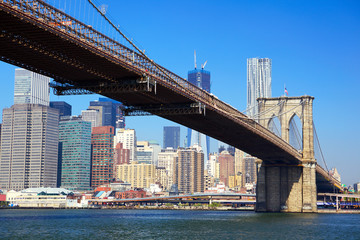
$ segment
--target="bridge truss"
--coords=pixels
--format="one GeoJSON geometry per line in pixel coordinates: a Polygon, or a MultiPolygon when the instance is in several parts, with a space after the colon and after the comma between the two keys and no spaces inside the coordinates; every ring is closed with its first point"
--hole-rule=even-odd
{"type": "Polygon", "coordinates": [[[122,102],[127,108],[129,114],[155,114],[189,127],[232,145],[270,163],[297,164],[301,163],[301,154],[286,142],[264,127],[229,105],[154,62],[141,52],[130,49],[88,25],[61,11],[41,0],[0,0],[0,60],[15,65],[52,77],[56,82],[53,86],[57,94],[82,94],[97,93],[122,102]]]}

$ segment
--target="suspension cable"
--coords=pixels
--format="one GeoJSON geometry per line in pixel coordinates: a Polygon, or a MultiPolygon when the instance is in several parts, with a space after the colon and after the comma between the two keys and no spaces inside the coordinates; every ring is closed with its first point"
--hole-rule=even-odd
{"type": "Polygon", "coordinates": [[[259,118],[256,120],[266,120],[271,119],[275,117],[279,117],[285,114],[290,112],[296,108],[304,103],[302,100],[300,103],[287,111],[277,115],[273,115],[272,117],[264,118],[259,118]]]}
{"type": "Polygon", "coordinates": [[[110,21],[111,20],[107,18],[104,13],[102,13],[100,9],[91,1],[93,0],[88,0],[88,1],[92,6],[92,7],[96,9],[96,10],[118,33],[138,51],[138,53],[151,63],[160,71],[167,77],[171,80],[177,85],[181,87],[181,85],[170,76],[169,75],[169,74],[164,71],[163,68],[152,60],[142,51],[128,38],[123,34],[121,30],[110,21]]]}
{"type": "Polygon", "coordinates": [[[275,128],[274,129],[270,129],[270,125],[269,128],[270,130],[276,134],[277,133],[278,136],[281,137],[281,133],[273,120],[270,120],[272,125],[271,127],[275,128]],[[276,132],[275,131],[276,129],[276,132]]]}
{"type": "Polygon", "coordinates": [[[322,159],[324,163],[325,167],[329,174],[330,174],[329,171],[329,170],[326,163],[321,147],[318,137],[314,122],[313,120],[312,124],[313,122],[313,127],[317,142],[319,147],[320,153],[322,157],[322,159]]]}
{"type": "Polygon", "coordinates": [[[300,149],[301,148],[303,147],[301,141],[302,138],[296,123],[294,119],[294,117],[290,122],[291,125],[293,122],[294,127],[293,127],[295,131],[294,130],[294,134],[298,144],[299,144],[300,149]]]}
{"type": "MultiPolygon", "coordinates": [[[[275,105],[271,107],[260,113],[259,111],[256,115],[252,116],[251,117],[251,118],[256,119],[256,117],[258,117],[267,113],[268,112],[281,105],[286,101],[284,100],[283,100],[279,102],[275,105]]],[[[241,113],[244,113],[256,107],[258,107],[258,104],[256,104],[256,105],[249,108],[248,108],[241,113]]]]}

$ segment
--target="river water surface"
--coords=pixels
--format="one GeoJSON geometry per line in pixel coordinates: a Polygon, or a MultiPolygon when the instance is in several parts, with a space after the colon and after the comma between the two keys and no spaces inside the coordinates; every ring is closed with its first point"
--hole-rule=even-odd
{"type": "Polygon", "coordinates": [[[33,210],[11,209],[9,210],[0,210],[0,239],[360,239],[360,214],[295,214],[273,213],[261,213],[234,211],[197,211],[175,210],[44,210],[33,210]]]}

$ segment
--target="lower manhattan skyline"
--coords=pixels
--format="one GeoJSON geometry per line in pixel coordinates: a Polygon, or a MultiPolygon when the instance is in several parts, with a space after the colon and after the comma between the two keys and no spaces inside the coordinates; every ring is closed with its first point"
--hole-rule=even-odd
{"type": "MultiPolygon", "coordinates": [[[[109,14],[113,15],[125,32],[156,62],[182,77],[186,78],[188,70],[193,68],[193,50],[197,51],[199,64],[207,61],[206,70],[211,71],[212,93],[225,102],[243,112],[246,108],[246,64],[247,58],[259,57],[272,59],[272,97],[284,96],[285,84],[289,96],[309,95],[315,97],[313,112],[315,125],[325,159],[329,168],[336,167],[341,175],[343,184],[350,185],[360,181],[360,159],[357,149],[359,142],[360,128],[358,124],[360,112],[356,107],[360,102],[357,96],[360,83],[357,58],[360,53],[360,3],[354,1],[280,2],[274,5],[265,1],[245,2],[227,1],[219,3],[205,1],[173,3],[161,1],[154,6],[151,2],[143,1],[121,3],[103,0],[98,2],[109,6],[109,14]],[[138,9],[138,17],[133,18],[130,11],[123,11],[118,15],[116,9],[138,9]]],[[[155,140],[161,145],[164,126],[179,126],[177,124],[155,116],[149,117],[126,117],[126,128],[136,129],[138,140],[155,140]]],[[[12,107],[13,103],[15,66],[0,62],[0,72],[3,85],[0,91],[1,97],[1,109],[12,107]]],[[[54,96],[51,91],[50,101],[65,101],[73,106],[73,115],[78,115],[89,107],[89,102],[99,99],[99,95],[68,96],[54,96]]],[[[181,126],[180,146],[184,145],[186,127],[181,126]]],[[[217,143],[213,139],[211,151],[217,151],[217,143]]]]}

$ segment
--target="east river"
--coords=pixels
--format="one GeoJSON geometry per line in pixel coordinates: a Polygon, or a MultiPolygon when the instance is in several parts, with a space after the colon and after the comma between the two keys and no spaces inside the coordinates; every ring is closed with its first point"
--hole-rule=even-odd
{"type": "Polygon", "coordinates": [[[253,239],[360,239],[360,214],[297,214],[263,213],[232,211],[197,211],[175,210],[60,210],[37,209],[35,210],[11,209],[9,210],[0,210],[0,239],[134,239],[253,239]]]}

